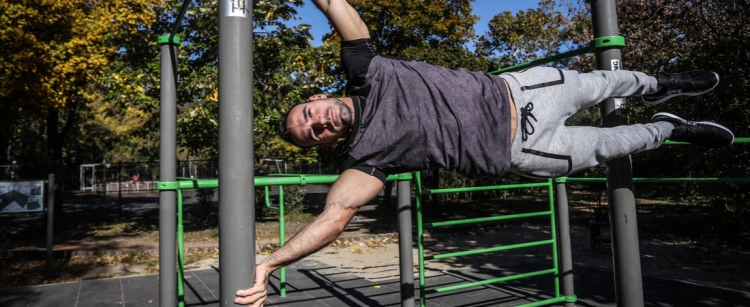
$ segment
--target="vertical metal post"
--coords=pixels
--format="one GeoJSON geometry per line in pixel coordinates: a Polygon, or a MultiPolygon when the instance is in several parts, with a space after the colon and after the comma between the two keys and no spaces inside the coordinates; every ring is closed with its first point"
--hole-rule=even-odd
{"type": "Polygon", "coordinates": [[[254,283],[255,263],[255,236],[254,187],[253,116],[252,33],[252,0],[219,0],[219,168],[220,268],[220,307],[235,306],[234,302],[236,290],[249,288],[254,283]]]}
{"type": "Polygon", "coordinates": [[[118,204],[119,216],[122,217],[122,191],[121,187],[122,167],[122,163],[121,160],[118,164],[117,180],[118,182],[118,204]]]}
{"type": "MultiPolygon", "coordinates": [[[[607,161],[607,178],[609,211],[611,227],[612,246],[616,292],[617,306],[635,307],[644,305],[635,202],[633,192],[632,169],[630,156],[607,161]]],[[[619,35],[615,0],[591,0],[594,36],[598,37],[619,35]]],[[[601,114],[604,127],[612,127],[627,124],[625,98],[610,98],[601,103],[601,114]]],[[[596,52],[596,68],[600,70],[617,70],[622,69],[621,52],[620,48],[612,48],[596,52]]]]}
{"type": "Polygon", "coordinates": [[[53,263],[54,259],[53,255],[54,237],[54,214],[55,200],[54,196],[55,192],[55,176],[52,172],[48,175],[47,192],[47,230],[46,245],[47,249],[46,253],[45,274],[47,276],[54,276],[54,268],[53,263]]]}
{"type": "MultiPolygon", "coordinates": [[[[278,188],[279,198],[279,246],[283,246],[285,243],[285,218],[284,211],[285,213],[284,202],[284,193],[283,186],[279,184],[278,188]]],[[[280,286],[280,297],[286,297],[286,267],[282,267],[279,272],[280,286]]]]}
{"type": "MultiPolygon", "coordinates": [[[[159,181],[166,182],[176,182],[176,103],[177,99],[176,86],[177,77],[176,70],[178,37],[174,37],[171,42],[168,35],[159,36],[159,42],[161,46],[160,132],[160,168],[159,181]]],[[[176,238],[176,191],[159,190],[159,268],[160,307],[173,307],[177,305],[176,238]]]]}
{"type": "MultiPolygon", "coordinates": [[[[559,256],[559,267],[561,287],[561,295],[568,297],[572,297],[575,295],[574,290],[574,285],[572,259],[568,205],[567,193],[564,179],[557,178],[555,181],[557,227],[559,256]]],[[[570,307],[576,306],[574,303],[566,303],[565,306],[570,307]]]]}
{"type": "Polygon", "coordinates": [[[413,265],[412,234],[411,207],[410,198],[410,181],[406,180],[397,180],[398,218],[399,240],[399,251],[401,294],[401,307],[414,307],[414,282],[413,265]]]}

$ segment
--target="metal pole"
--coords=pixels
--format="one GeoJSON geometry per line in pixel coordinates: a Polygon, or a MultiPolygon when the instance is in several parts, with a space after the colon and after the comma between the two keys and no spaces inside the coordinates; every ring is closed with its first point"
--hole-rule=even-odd
{"type": "MultiPolygon", "coordinates": [[[[640,258],[635,202],[633,193],[632,166],[629,156],[607,162],[607,179],[609,208],[617,306],[635,307],[644,305],[640,258]]],[[[591,2],[594,37],[619,35],[615,0],[596,0],[591,2]]],[[[611,98],[601,103],[601,114],[604,127],[612,127],[627,124],[626,104],[624,98],[611,98]]],[[[619,48],[596,51],[597,70],[617,70],[622,69],[621,52],[619,48]]]]}
{"type": "Polygon", "coordinates": [[[414,307],[414,283],[413,262],[412,239],[412,225],[411,214],[410,191],[410,181],[406,180],[397,181],[398,215],[399,241],[399,252],[401,292],[401,307],[414,307]]]}
{"type": "MultiPolygon", "coordinates": [[[[176,102],[177,98],[176,87],[177,76],[176,71],[177,46],[180,38],[176,37],[170,42],[169,35],[159,36],[159,42],[161,46],[161,88],[160,93],[161,97],[160,110],[160,168],[159,181],[166,182],[176,182],[176,102]]],[[[176,241],[176,190],[160,190],[159,195],[159,268],[160,307],[173,307],[177,305],[176,241]]]]}
{"type": "Polygon", "coordinates": [[[118,205],[119,215],[122,219],[122,192],[121,185],[122,167],[122,163],[121,160],[118,164],[117,180],[118,182],[118,205]]]}
{"type": "Polygon", "coordinates": [[[55,175],[51,172],[48,177],[47,194],[47,229],[46,248],[47,246],[46,256],[45,275],[50,277],[55,275],[53,262],[54,260],[53,256],[54,234],[54,214],[55,200],[54,196],[55,192],[55,175]]]}
{"type": "MultiPolygon", "coordinates": [[[[559,251],[559,265],[561,288],[561,294],[567,297],[571,297],[575,295],[574,290],[574,285],[572,261],[568,204],[565,182],[556,182],[555,185],[557,220],[559,251]]],[[[574,307],[575,303],[566,303],[565,307],[574,307]]]]}
{"type": "Polygon", "coordinates": [[[219,167],[220,268],[220,307],[235,306],[234,302],[236,290],[249,288],[255,281],[255,247],[254,176],[253,120],[252,29],[252,0],[221,0],[219,7],[219,167]]]}

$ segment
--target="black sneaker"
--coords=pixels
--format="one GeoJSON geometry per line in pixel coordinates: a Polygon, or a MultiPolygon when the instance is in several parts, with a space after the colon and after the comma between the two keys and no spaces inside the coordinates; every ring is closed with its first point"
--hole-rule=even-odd
{"type": "Polygon", "coordinates": [[[643,101],[650,105],[656,105],[677,96],[695,96],[709,92],[717,86],[719,82],[719,78],[718,73],[706,71],[690,71],[681,73],[660,75],[656,76],[660,89],[657,93],[641,96],[643,101]]]}
{"type": "Polygon", "coordinates": [[[728,128],[716,123],[705,121],[696,122],[685,120],[675,115],[665,112],[661,112],[653,115],[650,122],[666,121],[676,126],[669,138],[670,141],[684,142],[703,147],[716,148],[725,147],[731,145],[734,140],[734,135],[728,128]]]}

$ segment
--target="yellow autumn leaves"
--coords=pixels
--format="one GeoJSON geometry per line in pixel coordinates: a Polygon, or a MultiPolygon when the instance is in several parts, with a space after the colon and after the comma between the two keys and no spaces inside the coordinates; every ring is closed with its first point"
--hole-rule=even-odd
{"type": "Polygon", "coordinates": [[[32,103],[40,107],[63,107],[72,99],[81,99],[91,101],[97,97],[90,85],[99,79],[118,52],[117,40],[128,40],[128,36],[137,34],[140,27],[150,26],[155,20],[156,14],[154,8],[162,5],[162,1],[152,0],[109,0],[105,1],[61,0],[57,1],[45,0],[40,1],[18,0],[0,2],[0,11],[5,12],[0,17],[0,43],[5,51],[0,52],[0,72],[7,77],[0,85],[5,89],[0,94],[25,97],[25,103],[32,103]]]}

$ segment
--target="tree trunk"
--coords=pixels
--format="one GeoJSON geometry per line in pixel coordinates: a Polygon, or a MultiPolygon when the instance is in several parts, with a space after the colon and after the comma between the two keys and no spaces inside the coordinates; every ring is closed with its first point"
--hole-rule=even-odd
{"type": "Polygon", "coordinates": [[[62,173],[62,154],[63,146],[62,135],[58,129],[59,121],[59,111],[55,108],[50,108],[47,120],[47,153],[48,173],[53,173],[57,179],[58,184],[55,185],[55,202],[54,215],[55,227],[62,230],[65,226],[64,219],[62,189],[61,191],[62,184],[60,184],[65,177],[62,173]]]}

